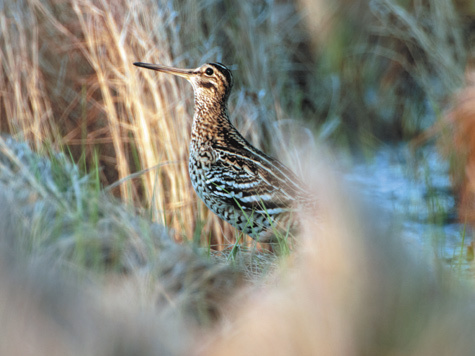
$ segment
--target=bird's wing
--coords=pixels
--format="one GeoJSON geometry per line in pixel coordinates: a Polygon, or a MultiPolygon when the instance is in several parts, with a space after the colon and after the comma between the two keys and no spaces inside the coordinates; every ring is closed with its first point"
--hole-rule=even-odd
{"type": "Polygon", "coordinates": [[[206,174],[206,185],[228,203],[247,210],[264,210],[274,213],[279,213],[290,209],[293,204],[300,196],[305,194],[299,180],[291,171],[278,161],[257,150],[253,151],[233,148],[234,147],[214,147],[217,157],[216,163],[210,167],[206,174]]]}

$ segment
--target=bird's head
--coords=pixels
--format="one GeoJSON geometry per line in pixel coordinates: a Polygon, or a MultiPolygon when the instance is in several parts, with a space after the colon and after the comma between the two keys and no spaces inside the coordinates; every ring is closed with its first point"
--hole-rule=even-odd
{"type": "Polygon", "coordinates": [[[225,66],[219,63],[207,63],[195,69],[182,69],[159,65],[137,62],[134,65],[145,68],[171,74],[185,78],[192,84],[195,94],[195,98],[204,100],[208,99],[225,103],[229,97],[233,84],[233,79],[231,71],[225,66]]]}

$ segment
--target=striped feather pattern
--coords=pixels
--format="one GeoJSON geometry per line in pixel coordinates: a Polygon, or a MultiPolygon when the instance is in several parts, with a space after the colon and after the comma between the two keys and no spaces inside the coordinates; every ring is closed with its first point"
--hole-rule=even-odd
{"type": "Polygon", "coordinates": [[[270,157],[247,142],[229,120],[227,110],[227,100],[232,86],[232,76],[230,71],[222,65],[208,64],[204,66],[212,66],[221,74],[217,74],[216,81],[219,88],[213,89],[198,87],[195,83],[195,108],[190,149],[189,171],[193,186],[199,196],[211,210],[221,218],[252,237],[261,241],[266,241],[274,235],[271,230],[280,225],[295,227],[297,221],[292,221],[292,213],[297,206],[309,199],[309,195],[298,178],[290,170],[277,160],[270,157]],[[224,82],[230,78],[231,82],[224,82]]]}
{"type": "Polygon", "coordinates": [[[290,170],[277,160],[270,157],[247,142],[231,123],[228,116],[227,103],[233,84],[233,78],[230,70],[220,63],[208,63],[192,71],[142,63],[135,63],[139,66],[173,74],[183,77],[190,81],[194,89],[194,114],[190,147],[189,171],[192,184],[198,195],[215,214],[241,231],[260,241],[269,241],[275,235],[271,232],[276,228],[296,227],[297,223],[295,219],[294,209],[300,205],[307,204],[312,200],[300,181],[290,170]]]}

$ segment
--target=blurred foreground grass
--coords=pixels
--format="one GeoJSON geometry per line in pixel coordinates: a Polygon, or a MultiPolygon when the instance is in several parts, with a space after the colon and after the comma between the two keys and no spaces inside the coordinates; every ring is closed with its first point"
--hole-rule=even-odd
{"type": "Polygon", "coordinates": [[[188,244],[179,245],[173,242],[164,228],[134,213],[112,198],[100,192],[93,200],[81,195],[89,184],[94,186],[94,178],[81,176],[75,167],[60,153],[52,162],[31,151],[26,144],[2,138],[0,142],[0,235],[0,355],[248,355],[354,355],[471,355],[475,346],[471,326],[475,320],[473,309],[474,290],[466,287],[435,259],[431,264],[415,250],[409,251],[391,224],[381,213],[358,203],[358,198],[338,183],[339,179],[328,169],[310,174],[313,189],[325,209],[316,216],[303,216],[303,230],[297,247],[290,258],[281,259],[278,264],[263,262],[272,268],[258,278],[242,268],[246,264],[224,264],[202,256],[188,244]]]}
{"type": "Polygon", "coordinates": [[[31,151],[27,144],[0,137],[0,228],[1,232],[0,251],[13,251],[15,257],[21,261],[31,260],[71,275],[75,279],[106,280],[115,276],[126,276],[137,283],[135,293],[145,295],[152,303],[159,303],[162,299],[173,300],[173,309],[182,310],[202,323],[215,318],[219,312],[221,299],[230,294],[244,277],[253,275],[252,268],[246,274],[244,268],[234,268],[228,263],[221,263],[206,257],[203,252],[193,250],[191,244],[179,245],[173,241],[166,228],[137,213],[111,196],[97,189],[94,176],[82,176],[76,165],[72,164],[64,154],[55,154],[52,159],[42,157],[31,151]],[[143,280],[144,274],[149,281],[143,280]]]}

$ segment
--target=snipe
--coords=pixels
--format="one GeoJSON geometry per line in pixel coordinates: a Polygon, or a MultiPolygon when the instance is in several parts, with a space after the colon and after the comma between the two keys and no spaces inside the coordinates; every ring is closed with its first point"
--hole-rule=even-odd
{"type": "Polygon", "coordinates": [[[276,230],[292,228],[296,222],[292,213],[298,204],[309,200],[309,195],[298,178],[284,165],[251,145],[230,122],[228,114],[227,103],[233,84],[232,72],[221,63],[207,63],[195,69],[180,69],[154,64],[135,62],[136,66],[184,77],[192,84],[194,91],[194,113],[190,146],[189,171],[192,184],[196,192],[210,210],[239,230],[262,242],[269,242],[274,239],[276,230]]]}

